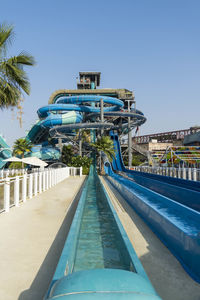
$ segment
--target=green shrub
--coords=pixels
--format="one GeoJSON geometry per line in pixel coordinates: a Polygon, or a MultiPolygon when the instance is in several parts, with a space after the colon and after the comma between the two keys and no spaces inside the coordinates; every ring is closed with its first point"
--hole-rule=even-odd
{"type": "MultiPolygon", "coordinates": [[[[22,169],[22,162],[14,162],[10,163],[10,164],[8,168],[11,169],[22,169]]],[[[23,166],[26,167],[26,165],[23,166]]]]}

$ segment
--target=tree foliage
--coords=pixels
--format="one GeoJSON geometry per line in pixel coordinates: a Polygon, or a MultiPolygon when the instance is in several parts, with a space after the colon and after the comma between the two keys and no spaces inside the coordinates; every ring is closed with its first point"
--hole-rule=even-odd
{"type": "Polygon", "coordinates": [[[62,162],[68,166],[70,166],[72,159],[72,158],[74,155],[73,149],[71,145],[64,145],[62,149],[61,160],[62,162]]]}
{"type": "Polygon", "coordinates": [[[25,163],[24,166],[22,162],[21,162],[13,162],[9,164],[9,169],[20,169],[27,166],[26,165],[25,163]]]}
{"type": "MultiPolygon", "coordinates": [[[[98,138],[96,142],[91,144],[91,146],[95,148],[99,154],[100,156],[102,151],[104,154],[108,157],[109,161],[113,161],[112,160],[115,156],[115,151],[113,142],[109,136],[103,136],[100,138],[98,138]]],[[[101,174],[105,173],[104,172],[103,160],[101,160],[101,174]]]]}
{"type": "Polygon", "coordinates": [[[12,43],[13,38],[14,34],[13,27],[5,24],[0,24],[0,108],[5,108],[15,106],[17,106],[20,100],[23,91],[29,95],[30,93],[30,84],[26,73],[23,69],[24,66],[33,66],[35,63],[34,57],[25,52],[21,52],[19,55],[7,58],[7,52],[8,48],[12,43]]]}
{"type": "Polygon", "coordinates": [[[83,167],[83,174],[87,175],[89,173],[89,169],[92,162],[92,160],[86,156],[82,157],[74,154],[73,149],[74,148],[70,145],[64,145],[62,151],[61,161],[68,166],[77,167],[83,167]]]}
{"type": "Polygon", "coordinates": [[[114,146],[113,142],[109,136],[103,136],[100,138],[98,138],[96,142],[91,144],[91,146],[95,148],[98,152],[99,154],[101,151],[104,152],[106,154],[110,162],[111,160],[112,162],[113,157],[115,157],[115,153],[114,146]]]}
{"type": "Polygon", "coordinates": [[[16,155],[22,158],[24,158],[24,154],[27,152],[31,152],[32,146],[31,142],[30,142],[24,138],[20,138],[16,140],[13,147],[13,155],[16,155]]]}

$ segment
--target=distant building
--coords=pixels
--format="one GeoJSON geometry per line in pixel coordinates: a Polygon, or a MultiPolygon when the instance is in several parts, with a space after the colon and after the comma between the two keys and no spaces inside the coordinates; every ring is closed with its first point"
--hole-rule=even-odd
{"type": "Polygon", "coordinates": [[[79,72],[79,78],[77,78],[77,89],[63,89],[55,91],[50,97],[49,102],[49,104],[55,103],[55,102],[58,98],[62,96],[67,97],[65,96],[82,95],[99,95],[118,98],[124,101],[124,106],[125,110],[127,107],[127,102],[125,102],[125,100],[134,100],[134,93],[131,91],[126,89],[122,89],[102,88],[104,89],[96,88],[100,86],[100,84],[101,72],[92,72],[89,71],[85,72],[79,72]]]}
{"type": "Polygon", "coordinates": [[[185,136],[184,139],[183,144],[187,146],[200,146],[200,129],[199,127],[199,131],[198,131],[195,133],[185,136]]]}

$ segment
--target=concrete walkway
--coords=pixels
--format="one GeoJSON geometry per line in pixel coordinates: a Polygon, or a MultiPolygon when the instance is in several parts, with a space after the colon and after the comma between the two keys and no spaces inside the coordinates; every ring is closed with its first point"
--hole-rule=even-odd
{"type": "Polygon", "coordinates": [[[109,184],[105,179],[101,178],[104,185],[120,219],[137,254],[149,278],[160,297],[164,300],[200,300],[200,284],[196,283],[185,271],[179,262],[143,221],[120,195],[114,187],[109,184]]]}
{"type": "Polygon", "coordinates": [[[0,244],[0,300],[42,300],[52,278],[57,262],[62,250],[73,216],[77,203],[78,196],[75,197],[79,190],[83,182],[85,177],[70,177],[47,191],[29,200],[18,208],[12,208],[9,213],[1,213],[0,218],[1,237],[0,244]]]}
{"type": "MultiPolygon", "coordinates": [[[[25,203],[21,204],[20,208],[12,208],[8,214],[4,213],[0,215],[1,240],[0,243],[0,300],[42,300],[51,280],[63,247],[75,210],[80,193],[79,189],[83,183],[84,177],[70,177],[56,186],[34,198],[29,200],[25,203]]],[[[105,184],[106,189],[134,248],[142,263],[153,285],[163,300],[200,300],[200,285],[190,278],[176,259],[154,234],[142,220],[124,200],[115,189],[108,184],[105,184]]]]}

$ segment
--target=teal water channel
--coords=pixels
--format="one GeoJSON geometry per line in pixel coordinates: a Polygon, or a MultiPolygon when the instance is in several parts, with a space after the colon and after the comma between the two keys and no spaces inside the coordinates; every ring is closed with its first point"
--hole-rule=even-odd
{"type": "Polygon", "coordinates": [[[88,178],[88,187],[86,196],[86,200],[83,212],[79,234],[76,250],[73,272],[90,269],[100,269],[104,268],[119,269],[133,271],[134,269],[131,260],[116,222],[98,176],[95,172],[88,178]]]}

